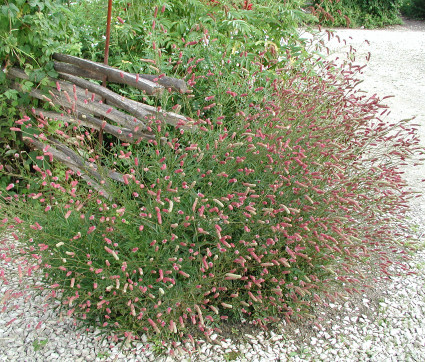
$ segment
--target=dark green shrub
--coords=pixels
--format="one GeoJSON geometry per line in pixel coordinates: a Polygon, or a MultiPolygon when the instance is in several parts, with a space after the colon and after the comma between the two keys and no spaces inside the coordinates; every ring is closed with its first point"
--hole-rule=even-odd
{"type": "Polygon", "coordinates": [[[403,4],[402,8],[401,8],[403,15],[413,18],[421,19],[425,19],[425,1],[423,0],[405,0],[403,4]]]}
{"type": "Polygon", "coordinates": [[[358,27],[363,26],[367,28],[383,27],[387,25],[400,24],[401,20],[399,16],[402,0],[316,0],[314,2],[313,13],[317,16],[321,23],[328,26],[358,27]]]}

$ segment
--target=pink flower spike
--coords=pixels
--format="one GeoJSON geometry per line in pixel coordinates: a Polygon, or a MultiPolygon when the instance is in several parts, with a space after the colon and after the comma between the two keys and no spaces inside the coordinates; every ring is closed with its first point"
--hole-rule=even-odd
{"type": "Polygon", "coordinates": [[[160,331],[156,324],[152,319],[148,318],[148,320],[149,324],[153,327],[154,331],[159,334],[160,332],[160,331]]]}
{"type": "Polygon", "coordinates": [[[183,276],[183,277],[188,278],[191,276],[185,272],[181,270],[178,272],[178,273],[183,276]]]}
{"type": "Polygon", "coordinates": [[[96,228],[96,226],[92,225],[94,226],[89,227],[89,230],[88,228],[87,234],[89,234],[93,232],[96,228]]]}
{"type": "Polygon", "coordinates": [[[12,183],[10,184],[6,187],[7,192],[8,191],[11,190],[15,185],[12,183]]]}
{"type": "Polygon", "coordinates": [[[16,318],[14,318],[11,320],[7,323],[6,322],[6,326],[8,326],[12,323],[18,319],[16,318]]]}
{"type": "Polygon", "coordinates": [[[160,209],[157,207],[155,207],[156,212],[158,221],[158,225],[159,223],[161,226],[162,222],[162,218],[160,213],[160,209]]]}

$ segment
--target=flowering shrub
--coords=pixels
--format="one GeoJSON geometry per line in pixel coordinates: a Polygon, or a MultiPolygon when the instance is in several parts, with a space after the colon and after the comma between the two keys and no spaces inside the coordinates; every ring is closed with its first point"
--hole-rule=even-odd
{"type": "MultiPolygon", "coordinates": [[[[232,58],[218,66],[206,67],[202,59],[190,59],[194,91],[186,100],[188,109],[192,101],[197,131],[191,132],[165,125],[156,118],[145,119],[155,136],[153,141],[131,145],[115,143],[107,149],[97,149],[88,129],[55,124],[75,145],[104,175],[109,167],[123,174],[123,183],[106,179],[104,186],[111,198],[107,198],[92,189],[76,173],[58,168],[50,161],[48,146],[43,152],[44,166],[38,167],[26,194],[15,194],[18,185],[12,183],[1,193],[1,223],[20,243],[13,249],[33,260],[23,274],[42,269],[45,284],[53,296],[59,297],[70,316],[115,335],[136,339],[143,333],[193,340],[194,329],[208,338],[218,327],[221,320],[249,320],[261,326],[298,315],[326,297],[334,297],[327,291],[335,279],[345,283],[345,292],[352,293],[363,282],[357,268],[361,259],[380,252],[380,268],[385,274],[390,263],[382,249],[398,240],[393,226],[403,218],[409,194],[397,166],[418,149],[415,133],[405,122],[390,125],[381,118],[386,111],[376,97],[366,98],[353,90],[360,67],[340,68],[320,60],[311,60],[304,69],[282,68],[270,73],[262,63],[268,60],[259,56],[247,61],[248,73],[235,71],[249,54],[239,54],[239,64],[232,58]],[[196,94],[197,81],[208,81],[218,85],[214,94],[196,94]]],[[[35,117],[20,120],[23,133],[33,134],[35,126],[47,134],[46,122],[35,117]]],[[[159,104],[168,109],[173,99],[168,96],[159,104]]]]}

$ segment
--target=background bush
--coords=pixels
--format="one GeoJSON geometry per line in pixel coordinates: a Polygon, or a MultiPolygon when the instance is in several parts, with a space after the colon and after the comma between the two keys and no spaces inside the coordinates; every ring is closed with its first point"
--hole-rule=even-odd
{"type": "Polygon", "coordinates": [[[327,26],[358,27],[363,26],[367,28],[371,28],[382,27],[388,25],[401,24],[400,13],[400,8],[402,4],[402,0],[314,0],[314,14],[317,15],[322,24],[327,26]]]}
{"type": "MultiPolygon", "coordinates": [[[[113,15],[114,25],[112,29],[109,61],[111,65],[132,72],[165,74],[178,77],[184,76],[188,60],[205,52],[206,59],[204,63],[212,66],[222,62],[222,57],[247,52],[252,56],[265,51],[269,60],[279,60],[272,65],[278,67],[287,62],[289,57],[302,59],[301,55],[308,56],[305,50],[305,41],[298,33],[297,28],[299,24],[313,18],[301,10],[302,1],[297,0],[285,1],[215,1],[199,0],[164,2],[158,1],[135,0],[131,2],[121,0],[114,3],[113,15]],[[205,51],[206,46],[210,49],[214,47],[215,51],[205,51]],[[180,62],[176,67],[175,62],[180,62]]],[[[75,21],[79,28],[84,29],[82,40],[82,53],[83,57],[97,61],[103,60],[104,41],[98,41],[103,37],[104,29],[98,27],[99,13],[105,16],[103,23],[106,23],[106,14],[103,1],[81,2],[75,9],[79,15],[75,21]]],[[[134,97],[141,97],[134,90],[116,86],[115,90],[134,97]]],[[[208,82],[203,82],[206,87],[208,82]]]]}
{"type": "Polygon", "coordinates": [[[421,19],[425,19],[425,1],[423,0],[408,0],[404,1],[401,9],[402,13],[407,16],[413,18],[421,19]]]}

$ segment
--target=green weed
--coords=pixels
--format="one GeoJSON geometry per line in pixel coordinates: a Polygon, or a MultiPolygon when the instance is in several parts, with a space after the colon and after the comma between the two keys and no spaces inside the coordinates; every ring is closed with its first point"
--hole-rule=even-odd
{"type": "Polygon", "coordinates": [[[37,352],[42,349],[47,345],[48,341],[48,339],[42,340],[36,339],[35,341],[34,339],[32,346],[33,344],[34,351],[37,352]]]}

